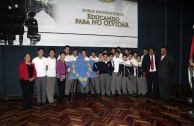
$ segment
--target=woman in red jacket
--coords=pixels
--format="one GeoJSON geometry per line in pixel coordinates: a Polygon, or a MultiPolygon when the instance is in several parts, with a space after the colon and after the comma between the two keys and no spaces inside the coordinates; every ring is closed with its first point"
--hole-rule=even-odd
{"type": "Polygon", "coordinates": [[[20,84],[22,89],[23,103],[23,107],[24,109],[28,109],[32,108],[32,98],[34,87],[34,81],[36,77],[36,70],[34,66],[35,65],[31,63],[31,57],[29,53],[26,53],[24,56],[24,61],[21,62],[19,66],[19,72],[20,80],[20,84]]]}

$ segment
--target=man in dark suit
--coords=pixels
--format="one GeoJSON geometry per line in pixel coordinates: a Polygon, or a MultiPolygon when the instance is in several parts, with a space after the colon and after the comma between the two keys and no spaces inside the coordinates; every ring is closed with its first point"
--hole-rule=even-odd
{"type": "Polygon", "coordinates": [[[166,100],[164,101],[168,101],[170,96],[170,88],[172,75],[174,71],[175,67],[175,65],[173,57],[171,55],[167,54],[167,49],[166,47],[162,47],[161,50],[161,54],[160,58],[158,62],[158,69],[159,85],[159,91],[161,99],[166,100]]]}
{"type": "Polygon", "coordinates": [[[147,81],[147,87],[148,91],[147,94],[148,96],[152,96],[156,98],[160,97],[159,96],[158,89],[158,75],[157,70],[158,72],[157,68],[158,70],[157,66],[158,68],[158,59],[156,55],[155,54],[155,47],[154,49],[153,47],[149,49],[149,55],[145,55],[143,59],[142,64],[143,76],[145,76],[147,81]]]}

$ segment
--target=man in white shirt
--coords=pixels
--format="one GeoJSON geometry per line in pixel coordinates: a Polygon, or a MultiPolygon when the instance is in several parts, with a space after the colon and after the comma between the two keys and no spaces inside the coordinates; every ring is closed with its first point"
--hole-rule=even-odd
{"type": "Polygon", "coordinates": [[[47,74],[47,70],[48,66],[47,59],[43,56],[44,54],[44,49],[42,48],[38,48],[37,55],[38,53],[38,56],[32,60],[32,63],[36,64],[35,65],[35,66],[37,73],[37,78],[35,79],[35,83],[37,90],[37,97],[38,105],[41,105],[41,102],[44,106],[46,102],[46,93],[47,81],[46,83],[47,76],[46,78],[47,74]]]}
{"type": "MultiPolygon", "coordinates": [[[[97,94],[100,94],[100,83],[98,69],[99,58],[96,56],[96,51],[92,50],[91,53],[90,60],[93,61],[94,61],[93,70],[96,74],[96,77],[95,78],[91,78],[91,81],[95,89],[97,94]]],[[[92,89],[92,94],[94,94],[94,92],[92,89]]]]}
{"type": "MultiPolygon", "coordinates": [[[[89,91],[89,79],[85,87],[81,85],[81,93],[84,94],[88,93],[89,91]]],[[[90,61],[90,59],[91,58],[87,57],[87,53],[86,50],[82,50],[81,52],[82,56],[85,60],[86,61],[90,61]]]]}
{"type": "Polygon", "coordinates": [[[55,49],[51,48],[50,48],[48,52],[49,53],[49,57],[47,59],[48,66],[47,73],[47,95],[48,101],[49,103],[53,103],[54,101],[54,94],[56,79],[56,60],[54,56],[55,54],[55,49]]]}
{"type": "Polygon", "coordinates": [[[120,52],[119,51],[115,51],[115,57],[113,59],[114,70],[112,76],[112,82],[111,87],[112,95],[115,95],[115,92],[117,89],[118,95],[121,95],[121,79],[118,75],[119,69],[119,65],[121,61],[122,63],[122,59],[118,56],[120,56],[120,52]]]}

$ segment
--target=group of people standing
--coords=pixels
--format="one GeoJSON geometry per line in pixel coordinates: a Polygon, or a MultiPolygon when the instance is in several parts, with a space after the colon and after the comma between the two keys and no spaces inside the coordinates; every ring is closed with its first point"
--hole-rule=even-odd
{"type": "MultiPolygon", "coordinates": [[[[96,78],[91,78],[91,81],[97,94],[102,96],[129,95],[147,95],[151,97],[160,98],[164,100],[169,100],[170,92],[170,84],[173,72],[175,67],[173,59],[171,55],[167,54],[167,47],[161,47],[161,53],[160,57],[156,56],[154,48],[143,48],[143,55],[137,55],[139,54],[128,49],[124,49],[124,54],[121,53],[121,47],[116,48],[112,48],[110,52],[106,49],[105,49],[97,54],[95,50],[92,50],[89,58],[87,55],[87,51],[82,49],[81,53],[82,57],[87,61],[94,61],[93,70],[96,74],[96,78]]],[[[34,87],[34,83],[36,88],[36,93],[38,105],[45,105],[47,98],[50,105],[55,105],[54,95],[56,79],[58,83],[58,100],[62,102],[69,96],[73,84],[73,80],[69,80],[68,76],[71,70],[67,64],[67,62],[72,61],[76,61],[78,54],[78,49],[72,49],[72,55],[69,54],[71,49],[69,45],[65,46],[63,51],[61,51],[57,59],[55,57],[55,49],[52,48],[48,50],[49,55],[48,59],[44,57],[44,48],[38,48],[37,52],[37,56],[31,62],[31,57],[29,53],[24,54],[24,61],[21,62],[19,66],[20,83],[22,88],[23,102],[23,108],[27,109],[32,107],[32,98],[34,87]]],[[[88,80],[88,84],[84,87],[79,83],[77,87],[77,92],[79,92],[83,95],[87,95],[94,94],[94,92],[91,88],[88,80]]]]}

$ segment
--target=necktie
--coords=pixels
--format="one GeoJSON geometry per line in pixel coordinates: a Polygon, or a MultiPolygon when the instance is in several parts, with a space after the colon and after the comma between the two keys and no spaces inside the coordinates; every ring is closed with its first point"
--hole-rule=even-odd
{"type": "Polygon", "coordinates": [[[152,70],[154,70],[154,66],[153,61],[154,63],[153,59],[153,55],[151,55],[150,64],[151,71],[152,70]]]}

